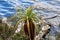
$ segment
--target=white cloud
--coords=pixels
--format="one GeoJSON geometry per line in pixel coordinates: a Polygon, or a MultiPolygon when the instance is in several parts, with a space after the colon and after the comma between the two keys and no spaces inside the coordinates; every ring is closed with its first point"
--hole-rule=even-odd
{"type": "Polygon", "coordinates": [[[0,13],[0,15],[4,16],[5,14],[4,13],[0,13]]]}

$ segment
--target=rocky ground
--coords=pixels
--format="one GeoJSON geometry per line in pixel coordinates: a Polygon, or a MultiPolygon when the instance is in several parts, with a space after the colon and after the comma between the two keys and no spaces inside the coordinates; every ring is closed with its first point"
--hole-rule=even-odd
{"type": "Polygon", "coordinates": [[[42,19],[44,19],[48,25],[50,25],[51,28],[50,29],[49,37],[47,34],[46,38],[48,39],[45,40],[56,40],[56,37],[58,37],[58,40],[60,39],[60,36],[57,35],[60,35],[60,8],[57,9],[56,7],[52,7],[49,5],[47,5],[42,2],[43,3],[39,2],[37,3],[33,6],[35,10],[35,12],[37,12],[39,17],[43,16],[42,17],[42,19]]]}

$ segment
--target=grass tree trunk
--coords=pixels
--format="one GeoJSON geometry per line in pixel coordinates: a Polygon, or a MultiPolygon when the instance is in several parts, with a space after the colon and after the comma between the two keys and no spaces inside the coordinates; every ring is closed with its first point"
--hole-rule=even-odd
{"type": "Polygon", "coordinates": [[[27,23],[27,21],[25,21],[24,27],[24,31],[26,35],[29,35],[27,23]]]}
{"type": "Polygon", "coordinates": [[[28,40],[34,40],[35,34],[35,26],[33,22],[31,21],[33,20],[29,20],[29,29],[31,30],[28,31],[27,21],[25,21],[24,27],[24,31],[27,36],[28,34],[29,39],[28,37],[28,40]]]}
{"type": "Polygon", "coordinates": [[[29,34],[28,30],[27,21],[25,21],[24,27],[24,31],[27,36],[28,36],[28,40],[31,40],[29,38],[29,34]]]}
{"type": "Polygon", "coordinates": [[[29,20],[30,32],[30,39],[33,40],[34,40],[35,34],[35,26],[32,20],[29,20]]]}

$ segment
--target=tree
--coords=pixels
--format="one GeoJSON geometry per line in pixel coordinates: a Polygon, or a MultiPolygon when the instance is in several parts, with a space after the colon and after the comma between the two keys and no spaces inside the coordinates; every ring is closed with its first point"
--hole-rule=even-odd
{"type": "MultiPolygon", "coordinates": [[[[23,10],[23,11],[22,13],[20,9],[17,10],[18,19],[19,18],[16,24],[15,29],[16,30],[20,22],[21,23],[25,25],[22,25],[22,27],[20,31],[24,30],[23,31],[23,33],[21,34],[25,35],[23,34],[24,32],[26,36],[24,38],[27,37],[29,38],[26,40],[34,40],[36,35],[38,34],[40,30],[39,29],[36,23],[39,23],[39,25],[44,26],[45,30],[44,28],[45,31],[49,29],[50,27],[46,25],[45,21],[43,19],[39,18],[35,12],[33,12],[33,8],[32,7],[28,7],[28,9],[27,10],[23,10]]],[[[12,17],[15,18],[17,16],[12,17]]],[[[17,37],[18,32],[16,35],[17,37]]],[[[20,35],[19,37],[21,37],[20,35]]],[[[42,30],[41,29],[41,31],[42,31],[42,30]]],[[[20,33],[20,32],[19,31],[19,33],[20,33]]],[[[22,38],[22,39],[23,39],[23,38],[22,38]]]]}
{"type": "Polygon", "coordinates": [[[37,21],[38,23],[38,18],[35,12],[34,13],[32,9],[34,9],[32,7],[28,7],[28,9],[23,11],[22,13],[18,8],[17,14],[20,16],[18,17],[20,17],[16,24],[15,28],[17,29],[17,28],[19,24],[19,23],[23,23],[24,25],[23,24],[23,28],[25,35],[29,36],[28,37],[28,40],[34,40],[35,34],[37,33],[35,33],[38,28],[36,24],[37,21]]]}

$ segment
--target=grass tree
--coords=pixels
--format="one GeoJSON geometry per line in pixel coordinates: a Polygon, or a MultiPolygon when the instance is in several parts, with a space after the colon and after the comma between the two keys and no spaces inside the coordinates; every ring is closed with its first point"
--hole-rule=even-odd
{"type": "Polygon", "coordinates": [[[21,24],[23,21],[24,26],[23,24],[23,28],[25,35],[29,36],[28,37],[28,40],[34,40],[35,34],[36,34],[36,30],[38,30],[38,28],[36,24],[37,21],[38,23],[38,18],[35,12],[34,13],[32,9],[34,9],[32,7],[28,7],[28,9],[27,10],[23,10],[23,12],[21,12],[18,8],[17,13],[19,17],[19,20],[17,22],[15,26],[15,30],[16,30],[20,22],[21,24]]]}

